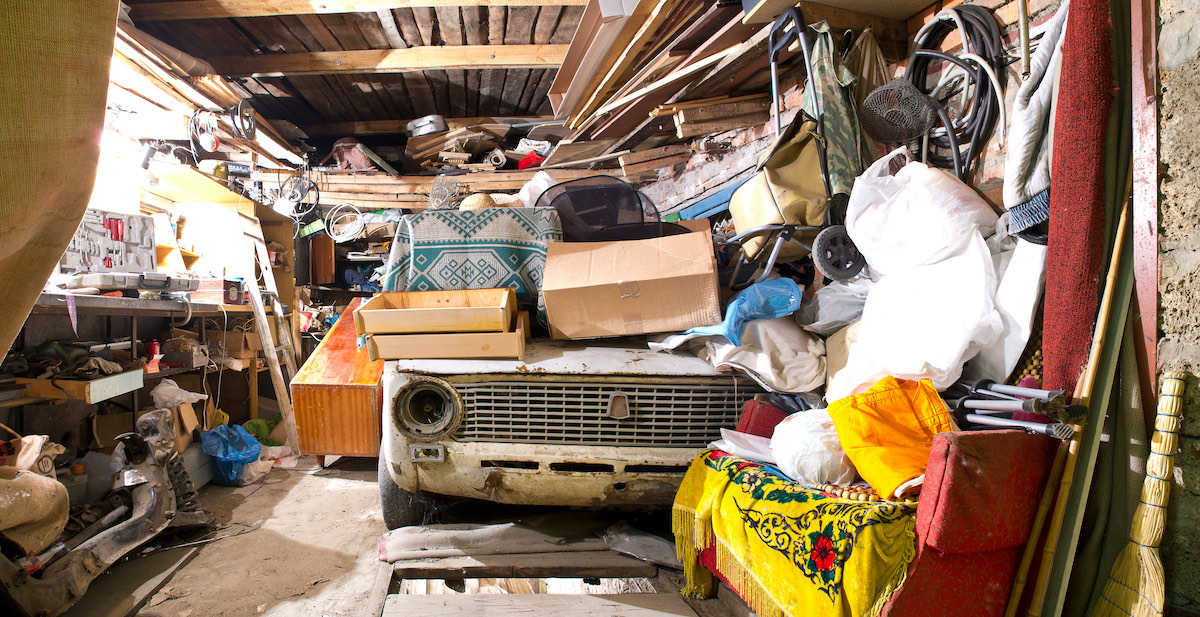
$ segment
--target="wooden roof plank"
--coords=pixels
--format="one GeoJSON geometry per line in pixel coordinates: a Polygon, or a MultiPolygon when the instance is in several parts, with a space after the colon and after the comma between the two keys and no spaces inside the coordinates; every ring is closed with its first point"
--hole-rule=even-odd
{"type": "Polygon", "coordinates": [[[563,9],[560,15],[557,28],[548,43],[557,44],[569,44],[575,35],[583,14],[583,7],[579,6],[568,6],[563,9]]]}
{"type": "Polygon", "coordinates": [[[529,80],[531,71],[527,69],[507,69],[505,74],[499,110],[499,115],[513,115],[517,109],[526,84],[529,80]]]}
{"type": "MultiPolygon", "coordinates": [[[[505,46],[529,44],[533,41],[535,23],[539,12],[539,8],[527,6],[507,7],[507,16],[504,39],[505,46]]],[[[508,115],[520,112],[523,96],[533,71],[523,68],[510,68],[506,71],[504,88],[501,96],[502,100],[499,114],[508,115]]]]}
{"type": "Polygon", "coordinates": [[[137,22],[214,19],[240,17],[259,17],[310,14],[371,13],[379,10],[442,6],[546,6],[585,5],[587,0],[324,0],[318,3],[307,0],[183,0],[179,1],[150,2],[132,5],[130,15],[137,22]]]}
{"type": "MultiPolygon", "coordinates": [[[[368,48],[381,49],[387,49],[396,47],[393,43],[381,22],[378,18],[378,14],[361,13],[345,14],[347,26],[355,28],[365,41],[368,48]]],[[[401,48],[407,46],[402,44],[401,48]]]]}
{"type": "Polygon", "coordinates": [[[488,36],[487,29],[488,25],[486,20],[488,13],[478,6],[463,6],[461,10],[463,25],[463,30],[466,44],[473,45],[482,45],[488,43],[488,36]]]}
{"type": "MultiPolygon", "coordinates": [[[[436,14],[438,27],[442,41],[446,45],[461,46],[465,41],[462,13],[458,7],[436,7],[434,10],[436,14]]],[[[447,69],[446,74],[448,89],[448,101],[450,113],[455,116],[465,116],[467,107],[466,77],[463,69],[447,69]]]]}
{"type": "Polygon", "coordinates": [[[376,13],[378,20],[391,48],[402,49],[408,46],[400,32],[398,24],[393,11],[389,9],[381,10],[376,13]]]}
{"type": "Polygon", "coordinates": [[[435,10],[430,7],[413,7],[411,11],[420,33],[422,44],[427,46],[435,44],[434,35],[434,30],[437,20],[435,10]]]}
{"type": "Polygon", "coordinates": [[[551,38],[556,32],[560,16],[562,12],[562,7],[556,6],[548,6],[539,8],[534,25],[532,42],[542,44],[549,43],[551,38]]]}
{"type": "Polygon", "coordinates": [[[408,44],[404,47],[409,47],[418,46],[422,44],[420,29],[417,25],[415,17],[411,9],[400,9],[392,11],[397,22],[404,40],[408,44]]]}
{"type": "Polygon", "coordinates": [[[333,34],[322,19],[314,15],[301,15],[297,18],[307,31],[320,45],[320,49],[313,51],[341,51],[347,48],[340,43],[338,38],[333,34]]]}
{"type": "Polygon", "coordinates": [[[481,73],[481,81],[478,112],[481,115],[500,115],[501,99],[503,92],[506,71],[502,69],[483,69],[481,73]]]}
{"type": "Polygon", "coordinates": [[[465,81],[464,86],[466,91],[465,100],[465,112],[471,114],[478,114],[482,72],[477,70],[465,70],[464,75],[465,81]]]}
{"type": "Polygon", "coordinates": [[[391,73],[434,69],[491,67],[524,69],[539,68],[557,68],[567,51],[567,45],[496,45],[426,46],[387,50],[364,50],[275,54],[247,56],[225,56],[208,58],[219,74],[230,76],[271,76],[374,72],[391,73]]]}

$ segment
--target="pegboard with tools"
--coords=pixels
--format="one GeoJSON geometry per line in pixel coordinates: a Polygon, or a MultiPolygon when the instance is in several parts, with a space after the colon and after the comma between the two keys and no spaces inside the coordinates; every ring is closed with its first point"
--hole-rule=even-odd
{"type": "Polygon", "coordinates": [[[148,216],[114,213],[88,209],[59,263],[60,271],[66,273],[99,272],[152,272],[157,268],[153,219],[148,216]]]}

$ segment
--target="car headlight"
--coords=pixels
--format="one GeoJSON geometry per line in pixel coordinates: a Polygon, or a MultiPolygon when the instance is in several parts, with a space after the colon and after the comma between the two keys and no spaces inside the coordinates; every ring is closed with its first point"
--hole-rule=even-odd
{"type": "Polygon", "coordinates": [[[419,377],[412,380],[398,391],[393,402],[393,412],[398,428],[409,437],[424,441],[438,440],[457,429],[461,419],[463,405],[459,396],[452,386],[440,380],[426,377],[419,377]]]}

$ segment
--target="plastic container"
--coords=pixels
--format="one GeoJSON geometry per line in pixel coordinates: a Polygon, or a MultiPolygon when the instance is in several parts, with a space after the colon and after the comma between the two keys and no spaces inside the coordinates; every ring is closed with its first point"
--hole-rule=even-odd
{"type": "Polygon", "coordinates": [[[66,487],[69,499],[72,504],[82,503],[86,501],[87,495],[87,491],[88,475],[85,471],[83,465],[72,465],[74,466],[56,469],[56,475],[59,481],[66,487]]]}

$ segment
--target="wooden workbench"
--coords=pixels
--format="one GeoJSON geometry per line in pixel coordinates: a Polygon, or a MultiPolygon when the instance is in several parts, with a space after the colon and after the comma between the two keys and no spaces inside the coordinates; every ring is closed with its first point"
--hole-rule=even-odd
{"type": "Polygon", "coordinates": [[[364,301],[357,297],[350,304],[301,368],[290,384],[301,453],[317,455],[320,464],[326,455],[377,457],[381,436],[383,360],[371,361],[365,349],[358,351],[352,311],[364,301]]]}

